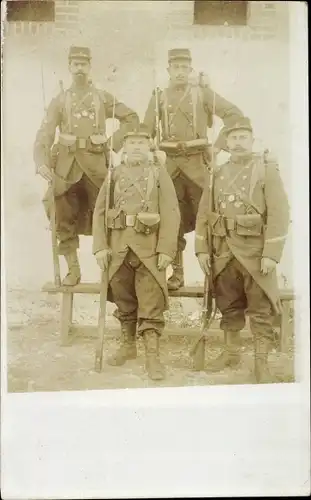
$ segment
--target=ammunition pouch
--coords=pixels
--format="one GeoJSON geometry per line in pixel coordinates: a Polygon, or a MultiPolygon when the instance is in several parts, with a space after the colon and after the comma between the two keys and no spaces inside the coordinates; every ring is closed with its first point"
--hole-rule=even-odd
{"type": "Polygon", "coordinates": [[[171,141],[173,140],[162,141],[159,146],[159,149],[163,151],[167,154],[172,156],[189,155],[204,153],[207,151],[208,142],[207,138],[200,138],[202,139],[197,139],[185,141],[171,141]],[[183,149],[180,149],[179,146],[180,143],[182,143],[184,147],[183,149]]]}
{"type": "Polygon", "coordinates": [[[61,133],[59,136],[59,144],[67,148],[69,153],[74,153],[80,150],[85,150],[92,153],[97,154],[101,154],[104,152],[107,139],[105,135],[99,134],[93,135],[88,138],[79,138],[74,135],[61,133]]]}
{"type": "Polygon", "coordinates": [[[241,236],[260,236],[263,232],[263,222],[261,214],[247,214],[245,215],[236,215],[236,233],[241,236]]]}
{"type": "Polygon", "coordinates": [[[69,134],[60,133],[59,136],[59,141],[58,139],[59,144],[67,148],[68,150],[68,152],[73,153],[76,151],[76,146],[77,138],[75,135],[69,134]]]}
{"type": "Polygon", "coordinates": [[[208,224],[210,225],[213,237],[214,236],[218,236],[223,237],[227,235],[227,232],[224,219],[224,217],[220,216],[222,215],[212,212],[208,215],[208,224]]]}
{"type": "Polygon", "coordinates": [[[108,212],[107,222],[108,228],[113,229],[124,229],[127,227],[126,224],[126,216],[125,212],[121,210],[109,209],[108,212]]]}
{"type": "Polygon", "coordinates": [[[126,214],[123,210],[110,209],[108,212],[108,229],[124,229],[128,227],[133,227],[136,232],[146,234],[146,235],[151,234],[157,231],[159,227],[160,219],[160,215],[156,213],[141,212],[137,214],[126,214]]]}
{"type": "Polygon", "coordinates": [[[135,223],[134,228],[137,233],[150,234],[154,233],[158,230],[160,222],[160,214],[156,213],[142,212],[140,212],[136,215],[136,219],[135,223]]]}
{"type": "Polygon", "coordinates": [[[264,225],[262,216],[259,214],[254,214],[236,215],[235,218],[227,218],[222,215],[217,213],[211,212],[208,216],[208,223],[211,228],[213,236],[224,237],[228,235],[230,231],[235,231],[237,235],[247,237],[256,236],[260,236],[263,232],[264,225]]]}
{"type": "Polygon", "coordinates": [[[87,151],[92,153],[95,154],[101,154],[105,151],[107,139],[106,135],[100,134],[95,134],[90,136],[88,141],[87,142],[87,151]]]}

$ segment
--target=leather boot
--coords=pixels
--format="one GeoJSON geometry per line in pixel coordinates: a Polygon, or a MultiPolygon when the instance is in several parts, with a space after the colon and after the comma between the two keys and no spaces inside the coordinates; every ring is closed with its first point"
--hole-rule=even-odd
{"type": "Polygon", "coordinates": [[[62,282],[62,285],[67,286],[72,286],[76,285],[80,282],[81,278],[81,272],[76,249],[72,252],[64,255],[66,261],[68,266],[68,272],[62,282]]]}
{"type": "Polygon", "coordinates": [[[241,358],[239,351],[239,332],[235,331],[225,331],[225,344],[223,352],[214,360],[209,363],[205,371],[210,372],[222,371],[226,368],[232,368],[236,367],[239,363],[241,358]]]}
{"type": "Polygon", "coordinates": [[[107,363],[112,366],[121,366],[125,364],[127,360],[135,359],[137,357],[136,334],[136,323],[129,323],[121,325],[121,331],[120,344],[116,352],[107,359],[107,363]]]}
{"type": "Polygon", "coordinates": [[[160,380],[164,379],[164,370],[160,362],[159,355],[159,336],[155,330],[147,330],[144,334],[145,349],[146,357],[146,368],[149,378],[153,380],[160,380]]]}
{"type": "Polygon", "coordinates": [[[268,361],[268,357],[271,345],[268,339],[261,338],[263,339],[255,339],[255,378],[257,383],[268,383],[272,381],[271,374],[269,370],[268,361]]]}
{"type": "Polygon", "coordinates": [[[181,251],[177,251],[175,258],[172,263],[173,273],[172,275],[167,282],[168,290],[175,291],[184,286],[184,280],[183,259],[183,252],[181,251]]]}

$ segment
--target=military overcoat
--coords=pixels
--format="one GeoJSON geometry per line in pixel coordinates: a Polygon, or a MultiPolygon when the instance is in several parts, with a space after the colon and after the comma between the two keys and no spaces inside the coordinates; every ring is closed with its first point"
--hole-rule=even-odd
{"type": "MultiPolygon", "coordinates": [[[[122,164],[115,168],[112,174],[110,193],[110,212],[112,219],[118,220],[121,213],[135,217],[137,213],[159,214],[159,222],[156,231],[149,234],[138,233],[135,228],[131,226],[121,229],[116,228],[107,230],[105,212],[106,214],[107,180],[103,184],[98,195],[93,218],[93,253],[110,248],[112,252],[112,257],[109,269],[109,282],[120,267],[129,249],[133,251],[152,274],[161,287],[165,300],[167,309],[168,305],[168,297],[165,271],[159,271],[157,267],[158,254],[162,253],[174,258],[177,250],[177,240],[180,221],[180,215],[178,203],[174,187],[171,179],[163,166],[149,162],[141,165],[131,166],[122,164]]],[[[113,300],[109,289],[108,300],[113,300]]]]}
{"type": "Polygon", "coordinates": [[[230,261],[233,256],[245,267],[269,298],[276,314],[280,313],[279,295],[276,270],[264,276],[260,271],[262,257],[267,257],[279,262],[281,258],[287,235],[289,223],[289,203],[277,163],[265,162],[261,155],[253,155],[243,161],[234,161],[230,160],[223,165],[215,167],[212,205],[210,202],[210,195],[209,178],[207,177],[198,212],[196,226],[195,250],[196,254],[209,252],[207,228],[209,224],[212,230],[212,244],[213,258],[212,273],[214,280],[230,261]]]}

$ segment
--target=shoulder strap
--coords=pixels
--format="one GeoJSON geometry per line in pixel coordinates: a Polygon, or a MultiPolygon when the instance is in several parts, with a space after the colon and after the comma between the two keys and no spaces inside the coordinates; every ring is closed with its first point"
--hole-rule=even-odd
{"type": "Polygon", "coordinates": [[[198,100],[199,88],[197,85],[191,87],[192,106],[193,108],[193,134],[196,139],[197,136],[197,106],[198,100]]]}
{"type": "Polygon", "coordinates": [[[99,129],[99,119],[100,101],[99,94],[97,90],[93,87],[92,88],[92,94],[94,104],[95,112],[95,124],[96,130],[98,133],[99,129]]]}
{"type": "Polygon", "coordinates": [[[71,92],[68,90],[66,90],[65,93],[65,99],[64,106],[66,114],[66,117],[68,125],[68,131],[70,135],[72,132],[72,128],[71,111],[72,103],[71,96],[71,92]]]}
{"type": "Polygon", "coordinates": [[[250,182],[250,186],[248,196],[250,205],[251,204],[258,212],[258,209],[253,200],[253,194],[255,187],[259,181],[263,189],[265,185],[266,169],[267,166],[263,156],[261,155],[255,157],[255,161],[253,167],[250,182]]]}

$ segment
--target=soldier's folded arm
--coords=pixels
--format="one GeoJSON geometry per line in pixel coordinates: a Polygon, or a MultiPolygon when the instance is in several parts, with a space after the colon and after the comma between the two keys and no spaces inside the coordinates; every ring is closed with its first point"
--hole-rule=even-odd
{"type": "Polygon", "coordinates": [[[209,200],[209,179],[207,175],[206,179],[205,184],[199,205],[196,219],[195,234],[195,253],[197,257],[201,253],[208,253],[209,251],[207,240],[207,227],[209,200]]]}
{"type": "Polygon", "coordinates": [[[284,186],[277,163],[268,163],[266,169],[265,188],[264,186],[267,212],[267,216],[265,234],[265,242],[262,257],[272,259],[279,263],[281,259],[287,236],[290,220],[290,214],[288,198],[284,186]]]}
{"type": "Polygon", "coordinates": [[[114,133],[112,137],[113,143],[113,149],[116,153],[122,148],[124,135],[128,131],[134,130],[139,124],[139,119],[138,115],[135,111],[128,107],[123,103],[119,101],[115,98],[115,102],[112,94],[106,92],[102,93],[106,103],[106,108],[107,118],[113,118],[113,108],[115,118],[120,121],[120,126],[118,130],[114,133]]]}
{"type": "Polygon", "coordinates": [[[159,167],[159,201],[160,223],[156,252],[160,254],[162,253],[174,259],[177,249],[177,241],[180,223],[180,212],[176,192],[171,178],[164,167],[159,167]]]}
{"type": "MultiPolygon", "coordinates": [[[[212,115],[214,110],[217,116],[223,120],[224,125],[228,125],[243,115],[243,113],[238,107],[215,92],[209,87],[205,87],[204,92],[204,103],[208,108],[212,115]],[[215,101],[215,110],[213,109],[215,101]]],[[[215,148],[227,150],[226,140],[221,133],[215,142],[215,148]]]]}
{"type": "Polygon", "coordinates": [[[99,192],[96,202],[93,215],[92,233],[93,237],[93,242],[92,251],[95,256],[100,251],[109,249],[106,233],[106,223],[105,219],[107,188],[107,178],[102,185],[99,192]]]}
{"type": "Polygon", "coordinates": [[[48,107],[46,114],[36,135],[33,151],[33,156],[37,172],[38,172],[39,168],[44,165],[49,166],[49,156],[50,150],[54,142],[55,138],[56,129],[60,126],[61,118],[61,114],[60,95],[54,98],[53,98],[48,107]]]}

